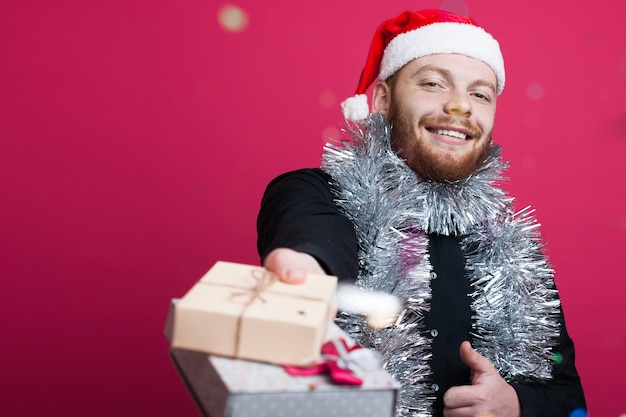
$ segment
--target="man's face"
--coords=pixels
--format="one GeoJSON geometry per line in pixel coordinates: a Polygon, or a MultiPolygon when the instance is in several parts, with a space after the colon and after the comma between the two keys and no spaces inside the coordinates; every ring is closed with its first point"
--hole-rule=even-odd
{"type": "MultiPolygon", "coordinates": [[[[483,160],[490,144],[496,109],[496,76],[488,64],[460,54],[438,54],[418,58],[408,63],[394,75],[394,80],[386,85],[387,102],[381,111],[392,125],[391,142],[393,148],[420,177],[442,182],[467,178],[483,160]]],[[[377,100],[374,96],[374,108],[376,112],[377,100]]],[[[376,89],[386,88],[384,83],[376,89]]]]}

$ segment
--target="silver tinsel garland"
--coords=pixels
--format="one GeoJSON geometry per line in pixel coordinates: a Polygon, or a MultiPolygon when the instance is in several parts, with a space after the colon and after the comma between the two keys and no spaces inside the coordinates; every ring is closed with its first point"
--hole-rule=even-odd
{"type": "Polygon", "coordinates": [[[384,357],[386,369],[403,384],[397,410],[397,416],[431,417],[434,393],[426,382],[430,376],[430,339],[424,335],[423,317],[429,309],[431,267],[428,257],[428,233],[462,236],[461,248],[466,260],[466,269],[473,291],[471,295],[474,318],[474,347],[491,361],[506,381],[548,380],[551,376],[552,360],[551,350],[559,333],[559,300],[554,286],[552,270],[541,253],[541,245],[536,223],[529,208],[515,214],[512,209],[512,198],[496,186],[506,165],[501,161],[500,147],[492,143],[488,156],[471,177],[457,182],[443,183],[422,180],[392,151],[389,143],[390,127],[380,114],[374,114],[363,123],[350,125],[351,141],[326,145],[321,167],[332,176],[337,205],[354,224],[360,247],[360,272],[356,283],[365,290],[384,291],[398,296],[404,303],[404,309],[393,326],[383,329],[369,328],[363,316],[342,313],[336,320],[359,344],[379,350],[384,357]]]}

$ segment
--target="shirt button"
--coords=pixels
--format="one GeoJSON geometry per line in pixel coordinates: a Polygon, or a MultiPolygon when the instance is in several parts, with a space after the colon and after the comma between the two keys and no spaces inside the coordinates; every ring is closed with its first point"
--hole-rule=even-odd
{"type": "Polygon", "coordinates": [[[430,274],[430,278],[432,279],[436,279],[437,277],[437,273],[433,271],[431,271],[430,274]]]}
{"type": "Polygon", "coordinates": [[[438,330],[436,329],[432,329],[430,333],[431,333],[431,336],[436,337],[438,336],[438,330]]]}
{"type": "Polygon", "coordinates": [[[432,387],[431,385],[432,390],[436,392],[439,391],[439,385],[435,383],[433,385],[432,383],[432,387]]]}

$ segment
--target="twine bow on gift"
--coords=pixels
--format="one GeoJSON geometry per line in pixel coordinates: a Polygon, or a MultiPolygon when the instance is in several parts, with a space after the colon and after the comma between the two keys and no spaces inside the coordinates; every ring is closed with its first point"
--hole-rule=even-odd
{"type": "Polygon", "coordinates": [[[290,366],[284,366],[285,371],[291,375],[298,376],[308,376],[328,373],[334,382],[341,385],[362,385],[363,381],[358,375],[366,371],[370,371],[382,368],[382,363],[380,355],[376,351],[356,345],[349,347],[344,339],[333,339],[322,345],[321,354],[322,361],[310,367],[290,366]]]}
{"type": "Polygon", "coordinates": [[[266,270],[255,269],[251,271],[252,278],[256,281],[255,285],[247,291],[241,292],[234,292],[231,294],[231,298],[241,296],[250,296],[250,299],[245,303],[245,307],[249,306],[257,299],[258,299],[265,303],[265,299],[261,295],[268,287],[278,280],[276,275],[266,270]]]}
{"type": "Polygon", "coordinates": [[[266,270],[260,270],[256,269],[251,272],[252,277],[256,282],[248,291],[238,292],[233,292],[230,297],[231,298],[242,296],[248,296],[250,297],[245,303],[242,311],[238,318],[236,328],[235,353],[235,357],[239,357],[241,342],[240,344],[241,334],[241,329],[244,313],[248,307],[258,299],[265,304],[266,300],[260,295],[269,287],[278,280],[277,276],[266,270]]]}

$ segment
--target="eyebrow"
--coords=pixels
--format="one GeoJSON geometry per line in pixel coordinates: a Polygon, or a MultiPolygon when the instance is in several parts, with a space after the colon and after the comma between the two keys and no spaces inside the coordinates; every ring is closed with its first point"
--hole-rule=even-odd
{"type": "MultiPolygon", "coordinates": [[[[430,71],[438,73],[445,78],[449,80],[453,78],[451,71],[447,69],[431,65],[426,65],[421,67],[414,72],[412,76],[417,76],[422,73],[430,71]]],[[[483,86],[492,89],[494,93],[497,91],[496,86],[492,83],[484,79],[480,78],[470,83],[470,87],[483,86]]]]}
{"type": "Polygon", "coordinates": [[[492,90],[494,94],[495,94],[497,90],[493,83],[483,79],[477,79],[477,80],[471,83],[470,82],[470,87],[477,87],[481,86],[486,87],[492,90]]]}
{"type": "Polygon", "coordinates": [[[414,75],[418,75],[424,72],[432,71],[435,72],[439,73],[445,77],[450,78],[452,77],[451,71],[448,70],[443,68],[431,65],[424,65],[426,66],[419,67],[414,73],[414,75]]]}

